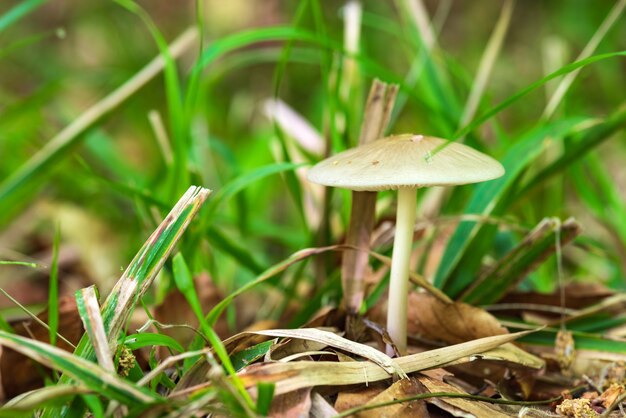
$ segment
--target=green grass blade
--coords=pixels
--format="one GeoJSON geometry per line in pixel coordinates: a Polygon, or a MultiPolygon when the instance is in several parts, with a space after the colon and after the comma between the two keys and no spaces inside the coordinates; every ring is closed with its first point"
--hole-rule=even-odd
{"type": "Polygon", "coordinates": [[[56,347],[31,339],[0,331],[0,344],[16,351],[46,366],[60,371],[88,388],[109,398],[128,405],[143,405],[161,401],[160,397],[146,389],[132,384],[105,370],[93,362],[81,358],[56,347]]]}
{"type": "Polygon", "coordinates": [[[164,63],[165,87],[166,92],[172,132],[173,154],[173,165],[172,170],[168,170],[168,174],[172,173],[170,188],[170,200],[178,195],[189,182],[189,174],[187,168],[187,162],[189,154],[188,128],[185,119],[185,114],[180,80],[175,62],[168,48],[166,40],[146,11],[134,1],[128,0],[114,0],[119,4],[139,17],[148,29],[157,45],[164,63]]]}
{"type": "MultiPolygon", "coordinates": [[[[621,15],[626,5],[626,0],[619,0],[614,5],[607,16],[577,58],[579,60],[590,57],[593,53],[607,33],[621,15]]],[[[544,111],[543,118],[547,120],[551,118],[576,78],[580,70],[576,70],[568,74],[562,79],[548,103],[544,111]]]]}
{"type": "Polygon", "coordinates": [[[112,353],[109,346],[100,311],[97,294],[95,286],[90,286],[76,292],[77,309],[83,323],[86,333],[94,349],[99,365],[110,372],[115,372],[115,367],[112,358],[112,353]]]}
{"type": "Polygon", "coordinates": [[[207,320],[205,319],[195,287],[192,275],[181,253],[174,256],[174,274],[176,285],[183,294],[199,321],[202,330],[205,336],[211,344],[225,369],[233,378],[233,382],[247,403],[249,407],[254,406],[252,400],[240,380],[236,375],[236,370],[233,366],[226,350],[221,340],[207,320]]]}
{"type": "Polygon", "coordinates": [[[165,334],[147,333],[138,333],[136,334],[131,334],[125,337],[123,344],[125,346],[132,350],[136,350],[144,347],[163,346],[181,353],[185,351],[181,344],[179,342],[165,334]]]}
{"type": "MultiPolygon", "coordinates": [[[[506,155],[501,160],[506,172],[501,178],[476,185],[473,190],[472,196],[464,211],[467,214],[477,214],[485,216],[491,214],[499,203],[506,198],[506,194],[526,167],[542,152],[542,144],[545,138],[563,138],[580,120],[566,120],[546,126],[540,126],[529,132],[510,148],[506,155]]],[[[467,272],[465,276],[451,281],[450,279],[459,264],[470,244],[478,233],[481,225],[474,221],[463,221],[459,225],[447,245],[434,281],[436,286],[443,289],[449,296],[453,297],[457,294],[474,279],[474,271],[467,272]]],[[[471,258],[476,261],[476,257],[471,258]]],[[[479,262],[482,257],[478,257],[479,262]]]]}
{"type": "Polygon", "coordinates": [[[7,402],[0,410],[3,411],[33,411],[49,405],[63,403],[80,394],[86,394],[92,392],[92,390],[82,385],[64,385],[59,384],[46,387],[23,393],[7,402]]]}
{"type": "Polygon", "coordinates": [[[206,205],[206,214],[205,220],[211,220],[217,211],[223,205],[231,198],[251,184],[271,175],[291,171],[303,166],[305,164],[285,163],[277,163],[264,166],[248,172],[238,177],[222,187],[206,205]]]}
{"type": "Polygon", "coordinates": [[[3,14],[0,18],[0,33],[30,13],[43,4],[47,0],[26,0],[21,2],[3,14]]]}
{"type": "Polygon", "coordinates": [[[512,250],[485,273],[459,298],[464,302],[475,305],[482,305],[491,304],[496,302],[519,283],[522,279],[541,264],[547,258],[556,252],[558,238],[561,248],[582,232],[582,227],[575,220],[570,219],[562,223],[558,218],[545,219],[535,228],[512,250]]]}
{"type": "MultiPolygon", "coordinates": [[[[164,67],[163,59],[159,56],[154,59],[125,83],[85,111],[54,137],[31,158],[9,177],[0,182],[0,227],[6,224],[14,214],[18,213],[32,198],[40,182],[55,166],[60,161],[68,155],[73,146],[83,139],[83,134],[104,116],[124,102],[158,74],[164,67]]],[[[195,31],[189,31],[184,33],[170,45],[170,52],[172,56],[178,56],[187,49],[196,37],[195,31]]]]}
{"type": "Polygon", "coordinates": [[[250,282],[232,292],[223,299],[207,314],[206,319],[209,325],[213,326],[219,317],[227,307],[236,297],[280,273],[292,265],[298,262],[308,258],[314,255],[321,254],[330,251],[337,250],[339,246],[330,246],[328,247],[310,248],[301,250],[291,255],[291,256],[269,268],[250,282]]]}
{"type": "Polygon", "coordinates": [[[274,383],[262,382],[257,383],[257,395],[256,412],[261,416],[268,416],[270,409],[272,400],[274,395],[275,385],[274,383]]]}
{"type": "Polygon", "coordinates": [[[558,77],[594,63],[613,58],[626,56],[626,51],[620,51],[596,55],[583,60],[577,61],[565,66],[541,79],[534,82],[485,112],[475,119],[470,123],[457,131],[451,139],[458,139],[468,134],[489,119],[536,89],[542,86],[551,80],[558,77]]]}
{"type": "Polygon", "coordinates": [[[564,148],[563,154],[557,159],[545,167],[528,181],[524,187],[522,193],[526,193],[560,173],[609,138],[614,133],[626,127],[626,103],[613,113],[603,122],[591,127],[589,131],[584,135],[572,137],[564,148]]]}
{"type": "MultiPolygon", "coordinates": [[[[208,190],[194,186],[190,188],[140,250],[123,275],[117,283],[103,304],[101,309],[104,325],[112,352],[116,348],[118,336],[126,322],[136,303],[149,287],[175,245],[209,194],[208,190]]],[[[76,354],[93,361],[94,355],[93,350],[87,347],[85,336],[77,349],[76,354]]]]}
{"type": "Polygon", "coordinates": [[[60,226],[57,224],[55,228],[55,233],[54,235],[52,260],[50,269],[49,284],[48,307],[48,313],[49,339],[51,345],[56,345],[58,325],[59,321],[59,312],[58,297],[59,293],[58,270],[60,239],[60,226]]]}

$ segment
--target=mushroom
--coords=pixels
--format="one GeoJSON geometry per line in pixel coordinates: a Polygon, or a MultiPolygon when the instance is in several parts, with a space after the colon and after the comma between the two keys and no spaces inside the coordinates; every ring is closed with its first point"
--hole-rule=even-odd
{"type": "MultiPolygon", "coordinates": [[[[387,330],[401,355],[406,352],[407,340],[407,306],[409,286],[409,264],[416,213],[416,196],[418,188],[429,186],[444,186],[459,185],[480,182],[497,178],[504,174],[504,168],[499,162],[484,154],[465,145],[439,138],[421,135],[403,134],[388,137],[374,141],[368,144],[347,150],[320,162],[308,171],[308,180],[319,184],[359,191],[398,190],[396,229],[393,248],[388,305],[387,330]]],[[[388,354],[393,354],[392,347],[387,347],[388,354]]]]}

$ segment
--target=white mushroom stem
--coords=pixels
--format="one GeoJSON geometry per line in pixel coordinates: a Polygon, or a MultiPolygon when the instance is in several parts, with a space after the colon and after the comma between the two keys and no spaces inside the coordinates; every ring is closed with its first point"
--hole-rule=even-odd
{"type": "MultiPolygon", "coordinates": [[[[395,344],[400,354],[405,354],[407,346],[407,310],[409,286],[409,268],[414,228],[416,217],[416,198],[417,192],[416,188],[399,188],[398,193],[397,215],[390,277],[387,324],[387,331],[395,344]]],[[[387,346],[387,354],[392,355],[394,350],[387,346]]]]}

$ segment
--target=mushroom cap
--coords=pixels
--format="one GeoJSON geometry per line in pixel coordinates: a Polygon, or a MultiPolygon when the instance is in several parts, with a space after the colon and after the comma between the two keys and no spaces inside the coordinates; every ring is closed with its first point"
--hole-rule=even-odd
{"type": "Polygon", "coordinates": [[[361,146],[347,150],[320,162],[309,170],[308,179],[314,183],[360,191],[375,191],[404,188],[417,188],[427,186],[444,186],[474,183],[498,178],[504,174],[504,168],[498,161],[468,146],[439,138],[420,135],[404,134],[383,138],[361,146]],[[433,154],[434,149],[448,142],[448,145],[433,154]]]}

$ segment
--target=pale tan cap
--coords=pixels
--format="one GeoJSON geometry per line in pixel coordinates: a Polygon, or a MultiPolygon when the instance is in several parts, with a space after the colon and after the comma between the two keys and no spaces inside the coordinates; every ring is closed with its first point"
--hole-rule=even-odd
{"type": "Polygon", "coordinates": [[[504,174],[504,167],[493,158],[463,144],[452,142],[435,153],[436,148],[448,142],[444,139],[420,135],[404,134],[380,139],[359,147],[347,150],[320,162],[309,170],[308,179],[314,183],[360,191],[374,191],[405,188],[458,185],[480,182],[497,178],[504,174]]]}

